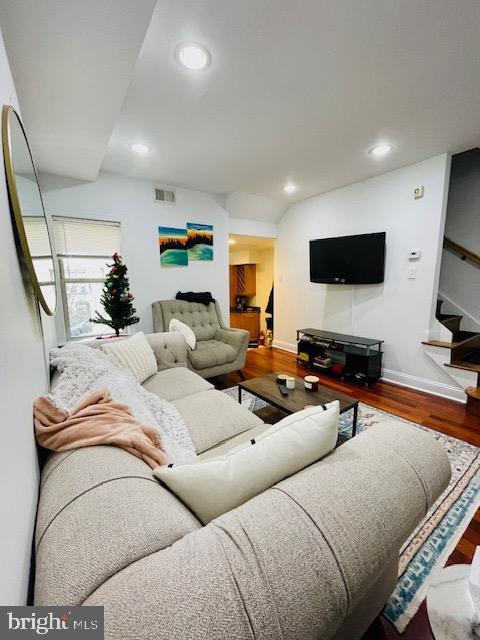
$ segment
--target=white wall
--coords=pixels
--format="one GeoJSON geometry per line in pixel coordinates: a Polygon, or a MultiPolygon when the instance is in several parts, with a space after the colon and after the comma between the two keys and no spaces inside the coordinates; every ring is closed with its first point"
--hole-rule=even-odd
{"type": "Polygon", "coordinates": [[[268,237],[275,238],[277,234],[277,224],[248,219],[234,218],[230,216],[229,225],[229,233],[233,234],[253,236],[268,237]]]}
{"type": "Polygon", "coordinates": [[[229,312],[228,247],[228,214],[217,197],[207,193],[176,188],[176,206],[155,202],[153,198],[153,183],[144,180],[124,178],[102,172],[94,183],[89,183],[45,175],[40,176],[45,207],[52,215],[120,221],[122,231],[122,252],[128,268],[131,289],[135,297],[134,303],[141,322],[134,328],[148,333],[153,330],[151,303],[157,300],[173,298],[178,291],[202,291],[209,290],[220,303],[224,319],[228,324],[229,312]],[[212,224],[214,228],[214,261],[191,262],[185,267],[161,268],[158,240],[158,226],[185,227],[187,222],[212,224]]]}
{"type": "MultiPolygon", "coordinates": [[[[480,254],[480,149],[473,149],[453,157],[446,217],[445,236],[456,243],[477,254],[480,254]]],[[[441,312],[464,315],[461,325],[462,330],[480,331],[480,269],[468,261],[462,261],[457,254],[443,250],[439,290],[441,295],[445,300],[441,312]]]]}
{"type": "MultiPolygon", "coordinates": [[[[3,169],[0,176],[0,254],[1,258],[0,279],[1,302],[0,327],[0,405],[2,409],[2,437],[0,455],[0,605],[18,605],[26,603],[30,562],[31,546],[37,499],[38,477],[38,468],[32,421],[32,403],[34,398],[46,392],[48,385],[38,307],[28,281],[24,285],[15,246],[3,169]]],[[[0,102],[19,107],[3,43],[0,35],[0,102]]],[[[48,321],[47,327],[50,332],[52,323],[48,321]]]]}
{"type": "MultiPolygon", "coordinates": [[[[464,316],[461,323],[461,329],[469,331],[480,331],[480,269],[467,261],[462,261],[458,255],[444,249],[442,253],[442,260],[439,290],[439,297],[444,299],[441,312],[464,316]]],[[[480,225],[480,213],[476,224],[480,225]]]]}
{"type": "Polygon", "coordinates": [[[225,205],[227,210],[232,218],[243,219],[252,219],[256,221],[261,221],[265,223],[271,223],[275,224],[281,217],[288,207],[288,203],[244,192],[236,191],[225,195],[225,205]]]}
{"type": "Polygon", "coordinates": [[[480,150],[478,148],[453,156],[445,229],[445,236],[473,252],[478,254],[480,245],[480,216],[479,212],[480,202],[480,150]]]}
{"type": "Polygon", "coordinates": [[[444,154],[416,164],[297,203],[290,207],[279,223],[275,255],[275,346],[295,350],[296,328],[315,327],[385,340],[384,377],[393,381],[456,397],[459,391],[451,386],[451,380],[424,355],[421,341],[428,338],[433,319],[437,288],[450,157],[444,154]],[[309,282],[309,239],[380,231],[386,231],[387,252],[385,282],[379,285],[347,286],[314,284],[309,282]],[[421,249],[422,257],[418,263],[410,265],[407,259],[408,249],[421,249]],[[425,197],[413,200],[413,187],[425,185],[425,197]],[[406,279],[409,265],[417,268],[417,280],[406,279]]]}

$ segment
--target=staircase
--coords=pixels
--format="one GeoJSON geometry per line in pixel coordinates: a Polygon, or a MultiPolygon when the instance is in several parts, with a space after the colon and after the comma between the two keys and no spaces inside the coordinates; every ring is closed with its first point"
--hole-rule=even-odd
{"type": "Polygon", "coordinates": [[[480,416],[480,333],[461,330],[461,324],[463,316],[447,314],[441,312],[443,301],[437,300],[436,318],[441,325],[441,340],[431,340],[423,342],[426,354],[452,378],[460,386],[464,389],[467,397],[467,411],[472,414],[480,416]]]}

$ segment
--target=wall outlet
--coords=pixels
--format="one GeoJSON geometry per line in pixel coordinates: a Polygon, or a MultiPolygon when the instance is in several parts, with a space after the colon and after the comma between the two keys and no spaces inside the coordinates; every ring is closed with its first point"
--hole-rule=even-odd
{"type": "Polygon", "coordinates": [[[424,195],[424,186],[422,185],[414,188],[413,193],[414,199],[418,199],[423,197],[424,195]]]}

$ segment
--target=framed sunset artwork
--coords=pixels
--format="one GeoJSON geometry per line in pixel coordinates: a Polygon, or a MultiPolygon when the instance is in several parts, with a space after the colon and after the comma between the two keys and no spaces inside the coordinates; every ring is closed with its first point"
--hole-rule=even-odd
{"type": "Polygon", "coordinates": [[[188,259],[194,261],[213,261],[213,225],[194,223],[187,223],[187,239],[188,259]]]}
{"type": "Polygon", "coordinates": [[[159,238],[160,258],[160,263],[162,267],[169,267],[188,266],[187,235],[187,229],[176,228],[172,227],[158,227],[159,238]]]}

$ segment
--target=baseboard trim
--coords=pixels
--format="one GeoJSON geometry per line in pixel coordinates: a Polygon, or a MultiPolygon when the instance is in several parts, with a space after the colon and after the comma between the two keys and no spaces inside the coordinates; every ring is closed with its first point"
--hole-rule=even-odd
{"type": "MultiPolygon", "coordinates": [[[[466,400],[465,392],[461,389],[452,385],[434,381],[419,377],[388,369],[383,369],[383,374],[380,380],[396,385],[413,389],[418,391],[422,391],[430,394],[465,404],[466,400]]],[[[295,344],[274,340],[272,346],[281,350],[296,354],[297,348],[295,344]]]]}
{"type": "Polygon", "coordinates": [[[272,345],[275,349],[276,348],[292,353],[297,353],[297,345],[295,344],[279,341],[274,339],[272,345]]]}
{"type": "Polygon", "coordinates": [[[380,380],[401,386],[425,392],[434,395],[465,404],[466,402],[465,392],[461,389],[452,385],[426,379],[396,371],[387,369],[383,369],[383,374],[380,380]]]}

